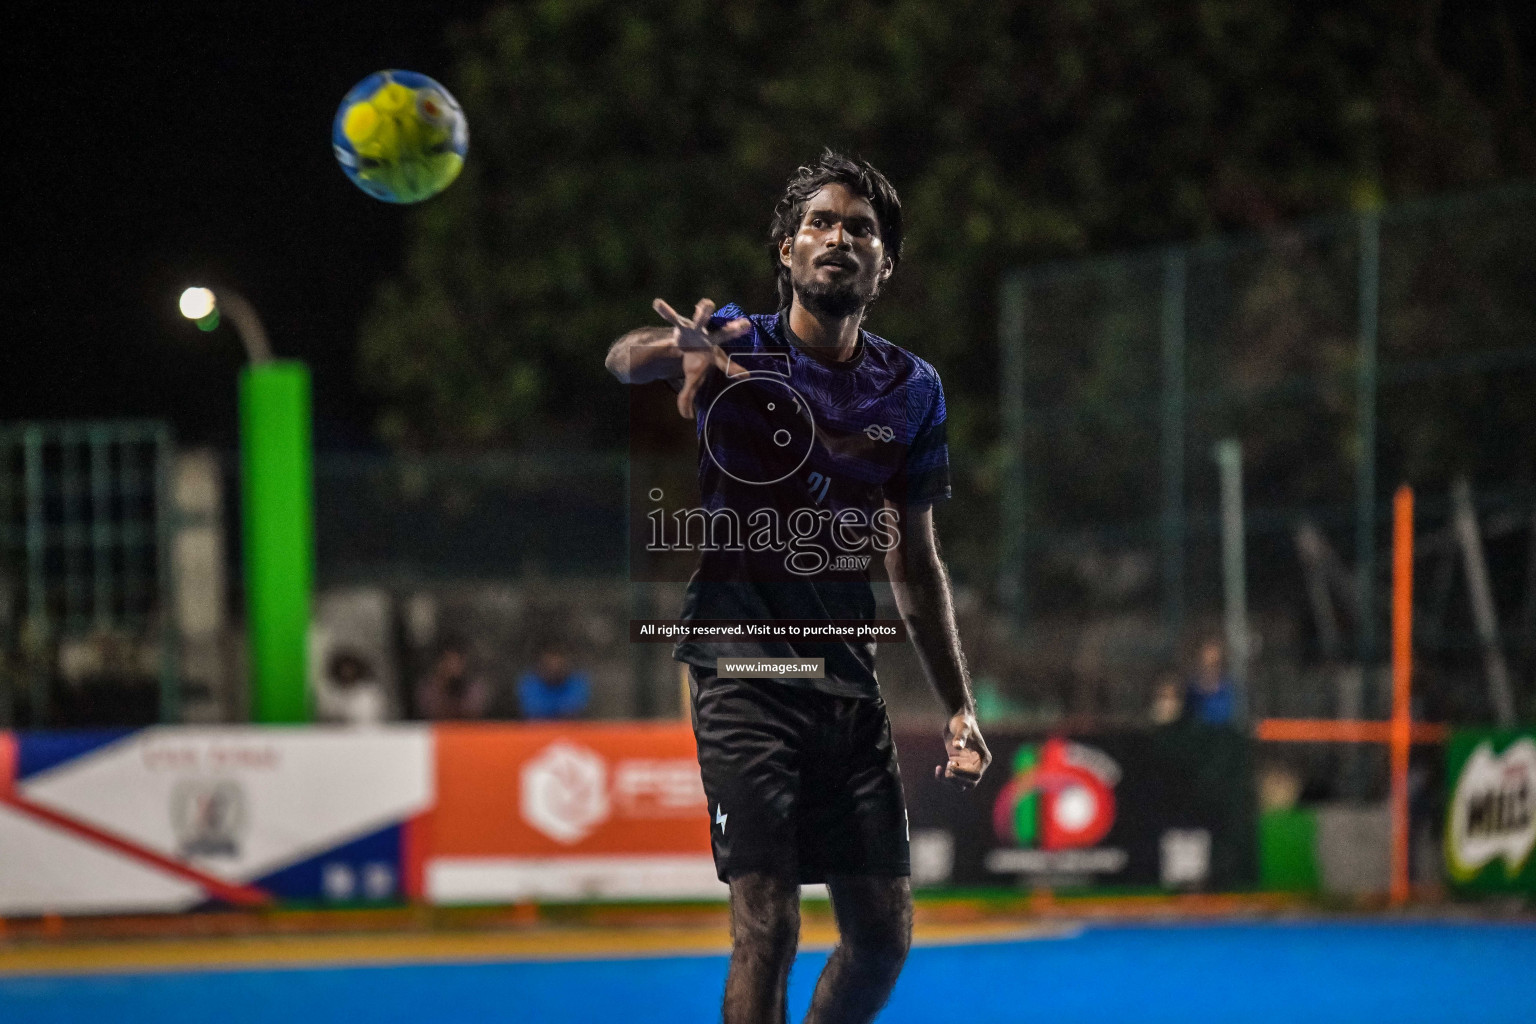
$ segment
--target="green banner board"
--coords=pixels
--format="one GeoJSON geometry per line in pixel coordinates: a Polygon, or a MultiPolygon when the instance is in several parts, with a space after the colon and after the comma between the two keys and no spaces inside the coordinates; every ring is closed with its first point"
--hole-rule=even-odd
{"type": "Polygon", "coordinates": [[[1513,892],[1536,893],[1536,859],[1532,856],[1536,841],[1536,730],[1465,730],[1454,732],[1448,745],[1447,774],[1449,793],[1445,831],[1445,860],[1451,886],[1462,892],[1513,892]]]}
{"type": "Polygon", "coordinates": [[[1321,887],[1317,853],[1317,814],[1312,808],[1278,808],[1262,812],[1259,819],[1260,888],[1265,891],[1286,892],[1319,892],[1321,887]]]}

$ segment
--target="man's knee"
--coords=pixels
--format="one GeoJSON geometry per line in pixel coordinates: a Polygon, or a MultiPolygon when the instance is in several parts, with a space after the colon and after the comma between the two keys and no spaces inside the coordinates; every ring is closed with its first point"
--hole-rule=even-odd
{"type": "Polygon", "coordinates": [[[738,950],[776,962],[792,959],[797,949],[800,923],[798,885],[789,880],[754,874],[734,877],[731,881],[731,922],[733,945],[738,950]]]}
{"type": "Polygon", "coordinates": [[[894,975],[900,971],[910,949],[913,919],[912,899],[906,879],[867,879],[833,884],[833,900],[840,933],[840,941],[863,970],[873,975],[894,975]]]}
{"type": "Polygon", "coordinates": [[[799,916],[797,910],[776,908],[771,910],[745,914],[732,912],[732,937],[735,948],[747,950],[775,961],[793,957],[797,949],[799,929],[799,916]]]}
{"type": "Polygon", "coordinates": [[[850,956],[857,962],[862,970],[875,977],[885,977],[893,980],[900,971],[910,950],[910,931],[894,928],[843,939],[848,943],[850,956]]]}

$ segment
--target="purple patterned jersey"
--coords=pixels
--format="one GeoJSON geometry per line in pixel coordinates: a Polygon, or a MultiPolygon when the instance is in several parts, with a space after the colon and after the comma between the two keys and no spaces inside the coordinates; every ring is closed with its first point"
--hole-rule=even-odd
{"type": "MultiPolygon", "coordinates": [[[[744,621],[873,619],[876,611],[869,573],[899,541],[900,517],[891,509],[923,506],[951,495],[941,379],[929,363],[865,330],[853,358],[838,364],[811,353],[787,330],[787,313],[750,316],[753,330],[725,344],[732,373],[711,372],[697,394],[698,474],[702,507],[674,532],[677,545],[701,552],[683,609],[683,618],[744,621]]],[[[691,640],[678,643],[673,657],[712,670],[720,657],[823,657],[826,678],[782,681],[847,696],[878,696],[873,642],[704,642],[691,640]]],[[[729,304],[711,318],[712,329],[746,314],[729,304]]]]}

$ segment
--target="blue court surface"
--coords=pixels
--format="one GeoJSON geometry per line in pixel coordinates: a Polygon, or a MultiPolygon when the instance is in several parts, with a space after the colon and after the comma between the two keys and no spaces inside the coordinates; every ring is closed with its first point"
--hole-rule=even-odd
{"type": "MultiPolygon", "coordinates": [[[[1052,938],[915,948],[882,1022],[1181,1022],[1283,1022],[1287,1024],[1455,1022],[1527,1024],[1536,1017],[1536,926],[1512,924],[1348,922],[1094,926],[1052,938]]],[[[441,1022],[708,1022],[717,1020],[726,959],[718,955],[491,963],[0,977],[0,1022],[223,1023],[350,1021],[434,1024],[441,1022]]],[[[791,1020],[802,1016],[824,952],[801,957],[791,981],[791,1020]]]]}

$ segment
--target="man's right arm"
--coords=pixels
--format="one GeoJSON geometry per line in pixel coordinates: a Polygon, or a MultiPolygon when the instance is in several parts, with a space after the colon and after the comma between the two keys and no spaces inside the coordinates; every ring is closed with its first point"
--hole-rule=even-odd
{"type": "Polygon", "coordinates": [[[671,327],[646,327],[633,330],[620,337],[610,348],[605,361],[606,368],[622,383],[639,384],[657,380],[682,378],[683,374],[683,352],[677,343],[677,330],[671,327]]]}
{"type": "Polygon", "coordinates": [[[678,412],[687,420],[695,417],[694,399],[707,373],[714,368],[737,376],[746,373],[741,369],[732,370],[723,344],[752,330],[751,320],[739,317],[712,330],[708,325],[716,307],[710,299],[700,299],[692,319],[682,317],[659,297],[652,306],[671,327],[641,328],[628,332],[610,348],[604,364],[622,383],[637,384],[663,379],[681,381],[677,397],[678,412]]]}

